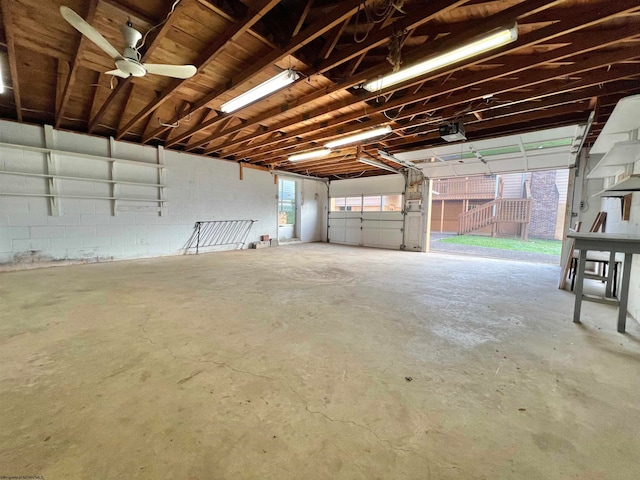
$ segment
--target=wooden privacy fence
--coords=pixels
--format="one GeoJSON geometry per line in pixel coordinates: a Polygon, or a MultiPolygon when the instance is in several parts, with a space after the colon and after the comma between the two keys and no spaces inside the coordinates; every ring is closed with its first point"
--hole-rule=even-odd
{"type": "Polygon", "coordinates": [[[518,223],[523,224],[523,232],[522,236],[524,240],[528,240],[528,227],[531,220],[532,203],[534,199],[528,198],[523,198],[509,199],[497,198],[485,204],[459,215],[459,223],[458,234],[464,234],[481,229],[488,226],[492,225],[492,235],[496,234],[496,225],[503,223],[518,223]]]}

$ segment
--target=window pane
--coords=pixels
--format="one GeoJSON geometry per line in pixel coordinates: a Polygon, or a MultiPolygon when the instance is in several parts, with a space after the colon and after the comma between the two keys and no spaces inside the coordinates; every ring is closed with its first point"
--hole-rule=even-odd
{"type": "Polygon", "coordinates": [[[345,204],[345,198],[343,197],[332,197],[330,200],[330,211],[339,211],[344,210],[345,204]]]}
{"type": "Polygon", "coordinates": [[[383,195],[382,198],[382,211],[402,211],[402,195],[383,195]]]}
{"type": "Polygon", "coordinates": [[[279,202],[279,210],[278,225],[293,225],[295,222],[295,204],[292,202],[279,202]]]}
{"type": "Polygon", "coordinates": [[[345,202],[346,202],[346,206],[352,208],[348,208],[348,210],[355,211],[360,211],[362,208],[362,198],[363,197],[360,196],[356,197],[346,197],[345,202]]]}
{"type": "Polygon", "coordinates": [[[381,211],[381,196],[365,196],[363,199],[363,211],[381,211]]]}
{"type": "Polygon", "coordinates": [[[279,200],[295,200],[295,180],[286,180],[280,179],[279,184],[279,200]]]}

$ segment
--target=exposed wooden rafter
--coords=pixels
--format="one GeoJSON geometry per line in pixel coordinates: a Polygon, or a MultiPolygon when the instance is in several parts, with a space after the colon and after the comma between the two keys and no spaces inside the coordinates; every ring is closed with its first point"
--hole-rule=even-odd
{"type": "Polygon", "coordinates": [[[117,47],[121,46],[118,26],[126,18],[150,31],[141,50],[145,62],[197,65],[197,75],[184,81],[155,75],[122,79],[103,74],[112,64],[107,56],[72,29],[57,12],[61,1],[1,0],[0,48],[8,54],[6,78],[10,90],[0,97],[0,116],[143,143],[242,163],[244,169],[254,166],[333,178],[387,174],[382,170],[357,162],[355,145],[336,150],[327,157],[292,163],[287,156],[323,146],[328,140],[385,124],[392,128],[388,135],[361,142],[362,153],[384,162],[376,152],[383,147],[393,154],[441,145],[438,128],[442,122],[462,121],[470,141],[561,125],[584,124],[591,111],[594,115],[586,145],[598,135],[620,97],[640,94],[640,5],[637,0],[429,0],[404,0],[401,9],[370,9],[364,13],[362,0],[182,0],[178,2],[99,0],[72,3],[72,7],[117,47]],[[514,42],[373,93],[361,88],[365,82],[390,73],[397,59],[403,67],[466,43],[495,28],[509,26],[518,23],[518,38],[514,42]],[[221,104],[262,82],[285,67],[299,71],[299,80],[230,114],[220,112],[221,104]]]}
{"type": "Polygon", "coordinates": [[[17,120],[22,123],[22,109],[20,88],[20,84],[18,74],[15,38],[14,33],[15,23],[13,20],[13,13],[11,10],[11,0],[0,0],[0,8],[4,22],[4,29],[6,40],[7,49],[10,73],[17,120]]]}
{"type": "MultiPolygon", "coordinates": [[[[256,63],[249,69],[243,72],[230,80],[225,87],[215,90],[198,101],[190,111],[192,113],[202,108],[217,98],[233,88],[240,87],[252,79],[263,70],[291,54],[333,28],[349,17],[357,10],[361,0],[350,0],[342,2],[332,10],[331,15],[316,22],[300,33],[292,38],[288,45],[282,48],[273,51],[256,63]]],[[[144,139],[146,143],[150,138],[144,139]]],[[[154,134],[156,135],[161,131],[160,130],[154,134]]],[[[191,135],[196,132],[190,132],[191,135]]]]}
{"type": "MultiPolygon", "coordinates": [[[[148,44],[141,59],[142,64],[148,60],[164,39],[172,27],[174,21],[180,15],[181,11],[189,6],[189,3],[196,0],[182,0],[177,6],[172,14],[171,11],[171,4],[163,16],[166,20],[161,27],[151,34],[151,38],[147,40],[148,44]]],[[[132,76],[125,79],[118,79],[118,84],[95,115],[90,119],[88,131],[93,132],[98,123],[106,112],[108,108],[117,96],[127,88],[128,84],[132,81],[132,76]]]]}
{"type": "MultiPolygon", "coordinates": [[[[197,62],[197,67],[200,71],[205,68],[219,56],[230,43],[235,41],[246,32],[261,18],[279,2],[279,0],[262,0],[257,6],[248,11],[244,19],[236,24],[232,24],[216,42],[212,44],[197,62]]],[[[190,80],[176,80],[172,84],[157,100],[149,104],[134,116],[118,133],[117,138],[122,138],[132,126],[155,110],[170,97],[170,95],[183,85],[190,80]]],[[[193,112],[191,108],[188,113],[183,115],[181,114],[174,118],[172,122],[178,122],[188,114],[193,112]]],[[[162,127],[156,131],[166,131],[166,127],[162,127]]],[[[155,132],[154,136],[160,134],[155,132]]]]}
{"type": "MultiPolygon", "coordinates": [[[[500,16],[491,19],[489,23],[469,29],[465,34],[455,39],[447,38],[413,51],[412,56],[420,58],[431,53],[434,49],[443,48],[465,42],[469,38],[509,21],[513,21],[520,16],[537,10],[553,3],[548,0],[536,0],[527,3],[527,9],[521,4],[502,12],[500,16]]],[[[324,96],[330,95],[338,91],[353,87],[366,80],[387,72],[389,67],[386,63],[353,76],[349,76],[346,80],[337,83],[327,90],[316,92],[296,102],[292,102],[285,107],[289,110],[311,104],[324,96]]],[[[379,96],[377,92],[360,97],[355,97],[347,104],[325,108],[325,112],[330,109],[342,108],[379,96]]],[[[333,67],[351,58],[351,52],[342,55],[341,60],[334,58],[326,65],[319,69],[329,68],[329,64],[333,67]]],[[[428,11],[423,19],[411,19],[411,25],[415,27],[432,18],[434,11],[428,11]]],[[[273,110],[261,116],[256,118],[246,124],[247,127],[276,115],[273,110]]],[[[377,40],[372,39],[362,46],[363,51],[367,51],[377,40]]],[[[278,127],[271,127],[275,130],[289,127],[280,123],[278,127]]],[[[322,113],[316,111],[309,115],[315,117],[322,113]]],[[[393,30],[389,27],[386,36],[390,35],[393,30]]],[[[200,145],[189,145],[188,149],[194,148],[200,145]]],[[[208,125],[201,125],[199,129],[204,129],[208,125]]],[[[214,138],[208,137],[204,140],[210,141],[214,138]]],[[[196,132],[191,130],[191,134],[196,132]]],[[[405,26],[406,22],[401,23],[405,26]]]]}
{"type": "MultiPolygon", "coordinates": [[[[71,64],[69,73],[65,82],[61,99],[56,112],[55,128],[59,128],[63,120],[67,105],[75,84],[78,70],[85,50],[92,42],[84,36],[78,33],[78,42],[76,50],[76,54],[71,64]]],[[[93,23],[98,4],[98,0],[90,0],[88,10],[85,21],[91,25],[93,23]]]]}
{"type": "MultiPolygon", "coordinates": [[[[636,34],[632,29],[621,29],[616,32],[593,35],[578,46],[572,45],[529,58],[522,58],[500,68],[478,73],[459,82],[450,84],[444,89],[438,88],[441,94],[469,88],[480,83],[491,82],[499,78],[527,70],[539,65],[584,53],[636,34]]],[[[585,25],[584,18],[558,23],[531,33],[493,56],[501,55],[507,51],[516,51],[556,37],[567,31],[572,31],[585,25]]],[[[368,114],[405,106],[431,97],[435,92],[431,90],[426,90],[415,94],[393,99],[378,107],[366,106],[368,114]]],[[[323,109],[310,112],[310,117],[317,117],[330,111],[355,106],[363,101],[375,99],[378,94],[372,93],[359,98],[355,98],[323,109]]],[[[271,130],[281,130],[296,124],[300,119],[291,118],[284,122],[276,124],[262,135],[266,134],[271,130]]],[[[210,148],[206,153],[233,147],[244,138],[240,137],[235,143],[229,142],[210,148]]],[[[362,116],[360,111],[340,118],[339,123],[346,123],[362,116]]],[[[588,24],[605,20],[595,12],[588,24]]],[[[295,136],[312,127],[307,127],[304,131],[295,130],[295,136]]],[[[484,57],[483,62],[492,57],[484,57]]],[[[386,91],[395,91],[395,87],[386,91]]],[[[312,131],[318,131],[316,126],[312,131]]],[[[332,125],[337,125],[335,120],[332,125]]]]}

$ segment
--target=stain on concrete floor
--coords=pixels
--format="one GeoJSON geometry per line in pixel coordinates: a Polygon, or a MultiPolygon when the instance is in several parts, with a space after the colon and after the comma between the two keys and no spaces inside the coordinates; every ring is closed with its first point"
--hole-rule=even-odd
{"type": "Polygon", "coordinates": [[[640,469],[639,403],[640,327],[631,319],[627,336],[615,332],[615,308],[585,303],[582,326],[571,323],[573,294],[556,289],[558,266],[312,244],[257,250],[67,267],[0,274],[2,308],[0,312],[0,475],[40,475],[45,478],[230,479],[542,479],[632,479],[640,469]]]}

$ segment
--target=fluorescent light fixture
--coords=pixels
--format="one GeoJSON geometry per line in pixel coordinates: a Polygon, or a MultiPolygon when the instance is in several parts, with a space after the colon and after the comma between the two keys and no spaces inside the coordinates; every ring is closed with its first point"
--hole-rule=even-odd
{"type": "Polygon", "coordinates": [[[299,78],[299,74],[292,70],[286,70],[235,98],[225,103],[221,107],[221,111],[225,113],[230,113],[239,109],[284,87],[292,83],[299,78]]]}
{"type": "Polygon", "coordinates": [[[387,165],[377,161],[370,159],[361,157],[357,159],[361,163],[376,167],[381,169],[396,173],[399,173],[399,171],[387,165]]]}
{"type": "Polygon", "coordinates": [[[362,87],[371,92],[375,92],[407,80],[472,57],[487,51],[507,44],[517,40],[518,36],[517,23],[513,27],[501,29],[479,38],[465,45],[443,53],[416,64],[402,69],[397,72],[384,76],[367,83],[362,87]]]}
{"type": "Polygon", "coordinates": [[[326,156],[330,154],[332,150],[324,148],[325,149],[320,149],[306,152],[289,156],[287,161],[293,162],[307,160],[326,156]]]}
{"type": "Polygon", "coordinates": [[[368,130],[360,133],[337,139],[326,143],[324,146],[329,149],[330,149],[368,139],[375,137],[384,135],[391,132],[391,126],[384,126],[372,130],[368,130]]]}

